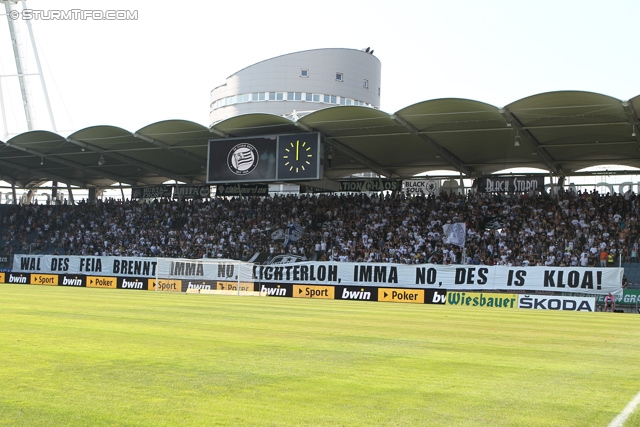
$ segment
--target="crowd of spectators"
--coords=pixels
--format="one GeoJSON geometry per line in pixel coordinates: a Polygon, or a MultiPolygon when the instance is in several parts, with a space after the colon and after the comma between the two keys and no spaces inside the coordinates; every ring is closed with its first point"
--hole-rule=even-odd
{"type": "Polygon", "coordinates": [[[505,265],[588,266],[616,265],[620,260],[634,262],[638,260],[639,200],[634,193],[602,195],[596,192],[565,191],[553,196],[546,194],[442,194],[438,196],[373,195],[357,194],[327,195],[278,195],[266,197],[214,198],[199,200],[157,200],[150,202],[108,200],[74,205],[21,205],[6,207],[0,221],[0,253],[26,253],[33,252],[81,255],[248,259],[257,252],[275,255],[287,253],[318,260],[372,262],[505,265]],[[464,247],[448,244],[443,233],[444,223],[466,223],[466,243],[464,247]],[[283,240],[294,223],[302,232],[298,239],[283,240]]]}

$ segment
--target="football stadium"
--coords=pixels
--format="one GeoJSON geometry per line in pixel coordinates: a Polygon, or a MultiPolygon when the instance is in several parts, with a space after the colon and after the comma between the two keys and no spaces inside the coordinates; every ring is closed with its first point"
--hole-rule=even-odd
{"type": "Polygon", "coordinates": [[[640,181],[608,182],[612,175],[633,176],[640,165],[640,96],[625,100],[591,92],[563,91],[534,94],[501,107],[460,98],[426,100],[388,114],[380,109],[381,65],[371,48],[306,50],[272,58],[241,69],[211,91],[209,127],[181,119],[155,122],[134,131],[100,124],[65,135],[52,131],[29,129],[0,142],[0,343],[0,426],[373,426],[639,426],[640,422],[639,314],[640,278],[640,181]],[[620,165],[594,185],[578,183],[600,165],[620,165]]]}

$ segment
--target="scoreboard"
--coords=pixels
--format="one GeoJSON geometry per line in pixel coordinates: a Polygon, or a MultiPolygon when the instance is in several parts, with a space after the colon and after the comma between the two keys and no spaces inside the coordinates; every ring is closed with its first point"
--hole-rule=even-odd
{"type": "Polygon", "coordinates": [[[308,133],[238,138],[215,139],[209,140],[208,151],[207,184],[225,183],[318,180],[323,179],[323,145],[320,133],[308,133]]]}

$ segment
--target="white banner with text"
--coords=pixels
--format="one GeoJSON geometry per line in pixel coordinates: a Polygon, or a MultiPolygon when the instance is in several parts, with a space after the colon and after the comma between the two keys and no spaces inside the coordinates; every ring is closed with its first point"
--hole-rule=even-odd
{"type": "Polygon", "coordinates": [[[12,271],[29,273],[88,274],[99,274],[109,276],[126,276],[213,280],[224,279],[272,283],[309,284],[339,284],[345,286],[393,286],[455,290],[495,290],[531,292],[536,291],[581,293],[588,294],[603,294],[620,291],[622,287],[623,268],[612,268],[555,267],[524,267],[417,264],[316,262],[299,262],[275,265],[254,265],[238,261],[205,259],[187,260],[160,258],[35,255],[14,255],[12,271]]]}
{"type": "Polygon", "coordinates": [[[621,290],[623,272],[623,268],[518,267],[453,265],[449,266],[430,264],[405,265],[401,264],[378,263],[300,262],[286,265],[262,265],[253,267],[253,274],[255,282],[280,283],[334,284],[348,286],[372,286],[389,285],[420,288],[440,288],[452,291],[459,290],[484,290],[568,292],[591,294],[601,294],[621,290]]]}
{"type": "Polygon", "coordinates": [[[70,256],[48,255],[31,255],[15,254],[13,260],[13,272],[21,272],[51,274],[99,274],[109,276],[121,276],[156,277],[157,258],[130,257],[100,256],[70,256]]]}

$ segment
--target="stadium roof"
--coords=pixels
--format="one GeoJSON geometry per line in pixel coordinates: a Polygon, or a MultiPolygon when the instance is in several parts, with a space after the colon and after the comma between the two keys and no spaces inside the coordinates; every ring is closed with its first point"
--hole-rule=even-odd
{"type": "Polygon", "coordinates": [[[534,95],[514,102],[502,108],[467,99],[440,99],[421,102],[402,109],[393,114],[365,107],[340,106],[318,110],[295,121],[268,114],[248,114],[221,121],[210,128],[185,120],[169,120],[151,124],[132,133],[119,127],[101,125],[82,129],[66,137],[47,131],[32,131],[20,134],[0,144],[0,180],[13,182],[19,187],[28,188],[47,181],[56,181],[84,188],[104,188],[120,183],[134,186],[155,185],[173,180],[193,185],[205,183],[209,139],[319,131],[326,137],[325,156],[333,159],[325,169],[325,179],[332,181],[355,173],[374,172],[389,178],[409,178],[419,173],[437,170],[449,170],[474,178],[511,168],[525,167],[543,169],[556,176],[567,176],[587,167],[614,163],[640,169],[640,95],[627,102],[592,92],[561,91],[534,95]]]}

